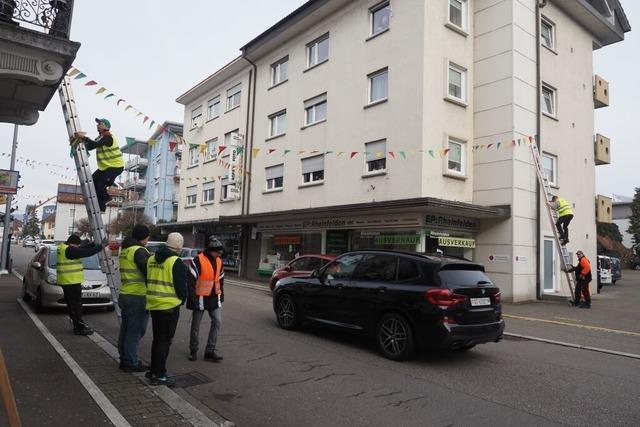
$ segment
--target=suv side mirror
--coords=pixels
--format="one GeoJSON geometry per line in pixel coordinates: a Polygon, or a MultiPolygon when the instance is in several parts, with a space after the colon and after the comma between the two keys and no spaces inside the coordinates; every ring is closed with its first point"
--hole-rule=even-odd
{"type": "Polygon", "coordinates": [[[32,268],[37,269],[35,270],[42,270],[42,266],[40,262],[35,261],[31,263],[32,268]]]}
{"type": "Polygon", "coordinates": [[[292,265],[287,265],[282,269],[285,271],[289,272],[293,270],[294,269],[290,266],[292,265]]]}
{"type": "Polygon", "coordinates": [[[318,278],[320,277],[319,270],[320,269],[315,269],[311,272],[311,276],[310,277],[314,278],[318,278]]]}

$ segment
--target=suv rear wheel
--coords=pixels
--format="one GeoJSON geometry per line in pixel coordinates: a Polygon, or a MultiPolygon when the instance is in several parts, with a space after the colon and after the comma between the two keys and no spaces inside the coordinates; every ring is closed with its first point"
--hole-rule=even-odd
{"type": "Polygon", "coordinates": [[[291,330],[295,329],[298,325],[299,321],[297,310],[294,298],[290,294],[285,294],[278,298],[276,308],[277,320],[280,327],[286,330],[291,330]]]}
{"type": "Polygon", "coordinates": [[[376,342],[379,349],[384,356],[392,360],[406,360],[413,356],[415,349],[415,343],[412,330],[408,322],[404,316],[396,313],[390,313],[383,316],[378,323],[376,330],[376,342]]]}

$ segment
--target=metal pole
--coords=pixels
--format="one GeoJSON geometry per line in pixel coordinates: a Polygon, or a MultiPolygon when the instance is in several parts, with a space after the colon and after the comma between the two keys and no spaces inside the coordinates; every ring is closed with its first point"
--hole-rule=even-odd
{"type": "MultiPolygon", "coordinates": [[[[12,195],[8,193],[5,208],[5,212],[2,245],[0,257],[0,273],[4,274],[7,270],[7,260],[8,246],[10,243],[8,237],[8,233],[10,224],[12,195]]],[[[15,123],[10,166],[10,170],[14,170],[15,166],[18,134],[18,125],[15,123]]]]}

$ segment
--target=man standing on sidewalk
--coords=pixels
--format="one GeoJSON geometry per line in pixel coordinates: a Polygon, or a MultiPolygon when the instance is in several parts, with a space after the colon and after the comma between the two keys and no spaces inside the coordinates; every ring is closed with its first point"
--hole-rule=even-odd
{"type": "Polygon", "coordinates": [[[150,312],[152,320],[153,338],[150,370],[146,375],[150,380],[151,385],[166,385],[171,387],[175,384],[167,377],[166,362],[179,318],[180,307],[187,297],[187,267],[178,256],[184,241],[180,233],[173,232],[168,235],[166,245],[160,248],[156,254],[151,256],[147,262],[147,280],[146,307],[150,312]]]}
{"type": "Polygon", "coordinates": [[[150,254],[145,246],[149,239],[149,227],[139,224],[133,228],[132,235],[123,241],[119,259],[121,280],[119,303],[122,316],[119,335],[118,346],[120,358],[120,369],[126,372],[143,372],[148,369],[140,363],[138,356],[138,349],[139,343],[146,331],[149,314],[146,308],[146,286],[147,264],[150,254]]]}
{"type": "Polygon", "coordinates": [[[73,333],[76,335],[89,335],[93,334],[93,330],[87,327],[82,319],[82,284],[84,281],[84,268],[81,258],[89,257],[101,251],[104,245],[92,243],[86,246],[80,247],[81,241],[80,237],[76,235],[71,235],[65,243],[59,244],[57,251],[56,272],[58,285],[62,286],[67,309],[73,325],[73,333]]]}
{"type": "Polygon", "coordinates": [[[590,308],[591,304],[589,285],[592,280],[591,266],[589,261],[580,249],[576,254],[579,262],[577,266],[571,268],[575,272],[576,280],[575,296],[574,299],[573,304],[582,308],[590,308]],[[584,305],[580,303],[582,294],[585,300],[584,305]]]}
{"type": "Polygon", "coordinates": [[[221,325],[221,319],[222,303],[224,299],[223,287],[224,273],[221,256],[224,245],[214,237],[210,236],[206,249],[195,258],[189,269],[191,273],[188,278],[189,286],[189,298],[187,302],[187,308],[192,310],[192,316],[190,336],[190,353],[189,360],[196,361],[199,343],[198,336],[201,321],[206,311],[211,319],[211,323],[204,355],[204,361],[219,362],[224,358],[216,352],[216,344],[221,325]]]}
{"type": "Polygon", "coordinates": [[[556,226],[562,246],[566,245],[569,241],[569,231],[568,227],[574,216],[571,206],[565,199],[554,195],[549,206],[556,210],[559,219],[556,222],[556,226]]]}

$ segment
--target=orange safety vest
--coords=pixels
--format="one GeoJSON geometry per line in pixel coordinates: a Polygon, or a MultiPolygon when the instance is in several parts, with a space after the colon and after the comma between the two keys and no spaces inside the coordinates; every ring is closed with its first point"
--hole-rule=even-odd
{"type": "Polygon", "coordinates": [[[212,265],[209,259],[202,253],[197,256],[200,261],[200,271],[195,285],[196,291],[196,296],[210,296],[215,286],[215,295],[221,295],[220,277],[222,269],[222,261],[220,257],[216,258],[216,269],[215,273],[212,265]]]}

